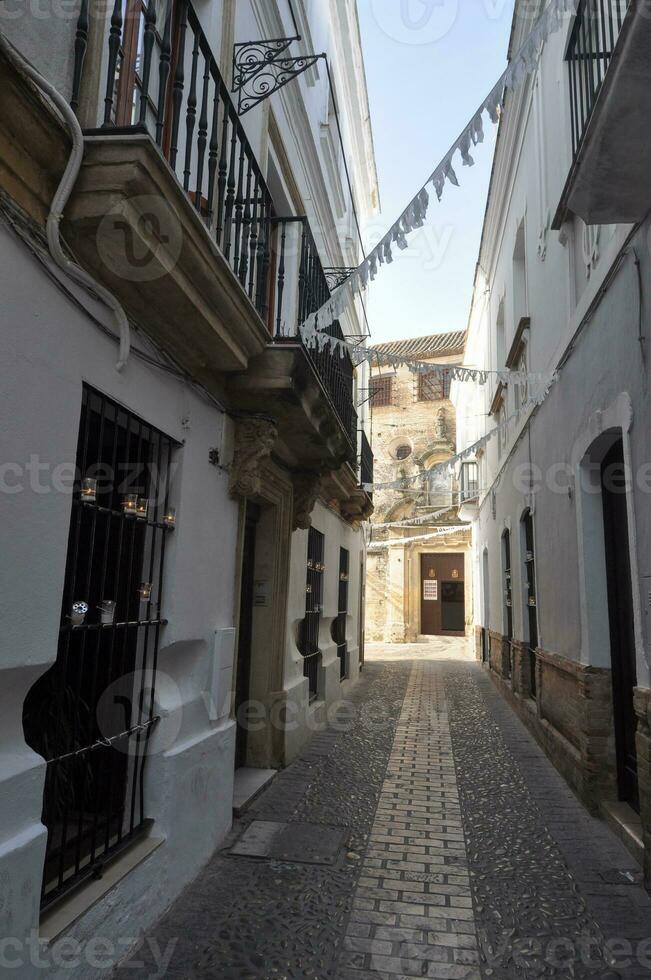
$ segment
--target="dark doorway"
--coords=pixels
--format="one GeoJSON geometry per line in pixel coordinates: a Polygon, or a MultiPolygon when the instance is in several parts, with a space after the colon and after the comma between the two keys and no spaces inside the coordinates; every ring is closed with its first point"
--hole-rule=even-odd
{"type": "Polygon", "coordinates": [[[421,559],[421,635],[465,635],[465,599],[464,558],[463,554],[449,555],[422,554],[421,559]]]}
{"type": "Polygon", "coordinates": [[[527,511],[522,519],[525,551],[524,558],[526,593],[525,597],[526,603],[525,617],[528,628],[528,661],[529,693],[532,699],[537,699],[537,661],[538,635],[538,621],[536,575],[535,542],[533,516],[531,511],[527,511]]]}
{"type": "Polygon", "coordinates": [[[243,550],[240,614],[238,638],[238,650],[235,701],[235,711],[237,722],[235,765],[236,769],[246,766],[247,750],[247,729],[245,723],[246,712],[241,709],[249,700],[251,681],[252,631],[255,573],[255,559],[257,527],[260,516],[260,507],[248,501],[246,507],[243,550]]]}
{"type": "Polygon", "coordinates": [[[615,729],[619,792],[620,798],[639,812],[639,796],[636,743],[635,738],[637,725],[633,699],[633,693],[637,683],[633,621],[632,587],[629,548],[625,466],[623,452],[623,441],[619,439],[604,458],[601,472],[611,650],[615,729]]]}

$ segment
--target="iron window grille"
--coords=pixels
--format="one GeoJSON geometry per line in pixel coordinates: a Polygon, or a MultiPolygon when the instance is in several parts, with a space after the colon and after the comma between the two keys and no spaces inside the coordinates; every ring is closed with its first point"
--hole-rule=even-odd
{"type": "Polygon", "coordinates": [[[418,380],[417,395],[418,401],[439,401],[449,398],[450,392],[450,379],[448,374],[440,375],[436,373],[424,373],[418,375],[418,380]]]}
{"type": "Polygon", "coordinates": [[[306,597],[305,616],[299,629],[299,649],[304,659],[304,676],[309,680],[309,693],[310,703],[318,698],[319,669],[321,661],[321,652],[319,644],[319,631],[323,600],[324,573],[325,569],[324,560],[325,539],[323,534],[313,528],[309,528],[306,585],[306,597]]]}
{"type": "Polygon", "coordinates": [[[145,772],[149,740],[158,718],[154,715],[157,662],[161,629],[166,623],[161,608],[166,540],[177,519],[169,504],[171,461],[176,444],[167,436],[103,395],[84,385],[76,461],[77,468],[68,543],[57,661],[31,688],[25,702],[23,719],[26,741],[47,762],[42,820],[48,831],[43,877],[42,908],[48,907],[90,876],[100,877],[103,864],[151,827],[145,811],[145,772]]]}
{"type": "Polygon", "coordinates": [[[389,406],[393,404],[393,378],[390,376],[386,377],[373,377],[370,382],[371,394],[371,407],[374,408],[389,406]]]}
{"type": "Polygon", "coordinates": [[[349,677],[349,659],[347,641],[347,624],[349,593],[349,581],[350,555],[348,549],[340,548],[338,599],[338,614],[332,625],[332,635],[337,647],[337,653],[340,663],[340,676],[341,682],[349,677]]]}
{"type": "Polygon", "coordinates": [[[536,652],[538,645],[538,616],[536,596],[536,577],[533,518],[530,510],[523,519],[525,544],[526,597],[529,634],[528,650],[529,658],[529,693],[534,700],[537,696],[536,652]]]}

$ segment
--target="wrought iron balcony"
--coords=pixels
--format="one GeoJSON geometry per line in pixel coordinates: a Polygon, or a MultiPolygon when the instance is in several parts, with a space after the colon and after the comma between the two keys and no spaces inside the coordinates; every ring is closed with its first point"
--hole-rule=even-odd
{"type": "Polygon", "coordinates": [[[557,231],[571,215],[578,215],[587,224],[634,223],[643,220],[651,205],[651,187],[647,178],[651,164],[651,143],[646,137],[651,110],[651,23],[646,4],[631,0],[581,0],[570,38],[567,53],[572,155],[570,171],[552,226],[557,231]]]}
{"type": "Polygon", "coordinates": [[[588,121],[594,109],[598,95],[612,59],[616,43],[622,28],[625,12],[631,0],[582,0],[569,42],[567,57],[569,69],[570,99],[573,151],[575,158],[585,134],[588,121]]]}
{"type": "Polygon", "coordinates": [[[109,23],[95,28],[106,32],[102,73],[97,77],[96,66],[86,64],[89,29],[89,0],[83,0],[77,26],[71,106],[77,111],[83,98],[86,78],[103,94],[103,107],[95,133],[148,133],[159,148],[263,320],[267,321],[272,199],[204,31],[190,0],[148,0],[116,0],[109,23]]]}
{"type": "MultiPolygon", "coordinates": [[[[153,288],[140,277],[129,293],[131,276],[110,279],[100,258],[91,270],[119,292],[127,307],[151,321],[156,303],[161,307],[162,283],[170,290],[162,305],[156,336],[192,371],[190,350],[196,351],[205,372],[241,371],[261,350],[254,348],[263,332],[263,344],[303,346],[297,326],[331,296],[328,281],[306,218],[278,218],[270,192],[195,10],[189,0],[115,0],[109,23],[89,17],[89,0],[82,0],[75,41],[72,105],[84,118],[88,146],[79,194],[87,195],[72,217],[79,230],[92,210],[94,226],[70,234],[80,255],[92,253],[100,216],[116,204],[99,198],[128,172],[132,177],[122,189],[121,210],[133,211],[133,201],[151,200],[153,194],[169,199],[169,185],[174,179],[192,206],[185,205],[184,222],[181,255],[167,258],[153,288]],[[234,353],[229,331],[234,334],[234,281],[223,272],[233,273],[247,297],[259,333],[251,326],[242,347],[234,353]],[[217,247],[214,262],[226,267],[200,278],[200,239],[188,225],[196,225],[197,214],[217,247]],[[195,340],[189,335],[198,322],[197,307],[209,328],[195,340]],[[157,168],[154,183],[142,189],[143,173],[157,168]],[[92,64],[87,51],[104,49],[99,64],[92,64]],[[91,30],[105,34],[88,47],[91,30]],[[181,289],[194,294],[176,302],[181,289]],[[187,325],[187,333],[178,331],[178,320],[187,325]]],[[[322,402],[338,420],[353,461],[357,450],[357,418],[353,401],[353,367],[350,357],[302,348],[324,394],[322,402]]],[[[148,234],[147,214],[139,214],[133,231],[136,236],[148,234]]],[[[163,251],[166,230],[157,219],[154,236],[163,251]]],[[[317,421],[322,434],[332,442],[331,420],[317,421]]],[[[334,324],[331,333],[342,338],[341,326],[334,324]]],[[[179,209],[173,204],[173,221],[179,224],[179,209]]],[[[235,312],[244,317],[241,301],[235,312]]]]}
{"type": "MultiPolygon", "coordinates": [[[[331,292],[307,218],[303,216],[295,218],[281,218],[274,221],[277,231],[275,247],[276,269],[274,315],[274,340],[281,343],[302,341],[298,327],[311,313],[315,312],[329,299],[331,292]]],[[[354,368],[348,352],[342,356],[328,347],[322,350],[303,347],[326,392],[352,447],[356,453],[358,419],[353,400],[353,382],[354,368]]],[[[343,340],[340,323],[336,322],[326,331],[333,336],[343,340]]]]}

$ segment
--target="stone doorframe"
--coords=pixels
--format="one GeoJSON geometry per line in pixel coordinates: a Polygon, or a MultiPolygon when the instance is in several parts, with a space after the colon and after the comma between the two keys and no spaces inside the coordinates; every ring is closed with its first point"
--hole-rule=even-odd
{"type": "MultiPolygon", "coordinates": [[[[257,533],[255,563],[256,580],[262,583],[259,607],[255,607],[252,639],[250,700],[255,704],[247,745],[247,766],[263,768],[274,768],[282,764],[278,747],[282,745],[282,713],[277,709],[278,702],[283,700],[285,646],[291,541],[293,526],[293,487],[291,477],[270,458],[278,433],[274,420],[251,417],[235,422],[234,453],[230,471],[230,495],[240,501],[238,536],[238,579],[236,583],[234,619],[237,627],[240,621],[241,583],[246,506],[247,500],[257,504],[261,510],[257,533]]],[[[234,678],[238,668],[234,662],[234,678]]]]}
{"type": "MultiPolygon", "coordinates": [[[[240,501],[237,550],[238,574],[235,591],[234,623],[240,625],[241,584],[246,508],[247,501],[257,504],[261,510],[256,533],[255,578],[259,584],[259,605],[254,605],[252,646],[250,700],[255,704],[247,741],[247,765],[256,768],[279,768],[286,764],[286,743],[285,730],[287,695],[285,681],[288,599],[292,532],[298,528],[307,530],[311,525],[311,515],[320,492],[321,476],[313,472],[301,471],[291,474],[271,458],[278,436],[278,428],[273,419],[261,416],[252,416],[235,420],[233,461],[230,466],[230,496],[240,501]]],[[[232,676],[237,677],[237,661],[232,676]]]]}

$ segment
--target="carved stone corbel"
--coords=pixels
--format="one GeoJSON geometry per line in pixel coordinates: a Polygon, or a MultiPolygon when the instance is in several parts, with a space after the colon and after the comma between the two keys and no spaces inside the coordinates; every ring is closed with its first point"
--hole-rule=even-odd
{"type": "Polygon", "coordinates": [[[233,459],[230,470],[229,494],[233,497],[251,497],[259,494],[261,487],[261,465],[270,455],[278,435],[278,428],[271,420],[252,418],[246,418],[235,422],[235,445],[233,459]]]}
{"type": "Polygon", "coordinates": [[[293,478],[293,530],[308,530],[312,525],[311,515],[321,491],[321,475],[313,472],[297,473],[293,478]]]}

